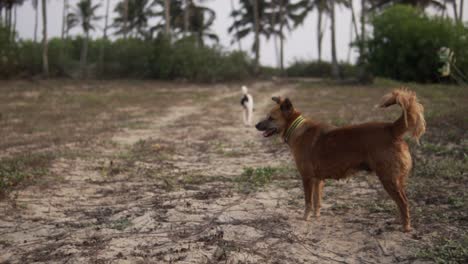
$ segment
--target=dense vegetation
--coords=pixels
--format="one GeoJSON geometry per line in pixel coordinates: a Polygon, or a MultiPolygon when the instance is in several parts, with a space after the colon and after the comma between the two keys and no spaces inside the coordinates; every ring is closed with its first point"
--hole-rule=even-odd
{"type": "Polygon", "coordinates": [[[381,14],[375,15],[372,20],[373,36],[368,42],[369,52],[368,56],[372,71],[377,75],[405,81],[436,82],[440,80],[440,76],[438,70],[441,66],[438,53],[442,47],[447,47],[455,53],[455,59],[452,67],[453,72],[459,70],[463,76],[468,76],[468,28],[460,23],[456,23],[450,19],[439,17],[431,17],[416,9],[402,5],[397,5],[384,10],[381,14]]]}
{"type": "MultiPolygon", "coordinates": [[[[86,77],[103,79],[118,78],[183,79],[203,82],[241,80],[249,77],[251,73],[251,64],[247,54],[240,52],[228,52],[217,46],[211,47],[199,45],[195,39],[188,37],[172,43],[163,37],[147,41],[135,38],[121,39],[114,41],[100,39],[96,40],[89,40],[88,55],[86,71],[86,77]],[[104,50],[105,57],[100,59],[100,49],[104,50]]],[[[81,36],[64,40],[56,38],[49,40],[49,59],[50,75],[54,77],[67,77],[78,78],[80,73],[80,57],[82,40],[81,36]]],[[[34,76],[41,74],[42,70],[40,52],[41,48],[40,44],[29,41],[22,41],[11,45],[5,61],[6,66],[0,68],[0,74],[4,77],[14,77],[19,75],[34,76]]]]}
{"type": "MultiPolygon", "coordinates": [[[[332,78],[331,70],[333,65],[329,62],[321,61],[314,61],[296,60],[287,68],[286,72],[287,76],[292,77],[303,77],[326,78],[332,78]]],[[[351,64],[345,63],[339,63],[340,72],[340,78],[345,79],[353,78],[357,76],[357,67],[351,64]]]]}
{"type": "MultiPolygon", "coordinates": [[[[239,80],[255,76],[285,75],[295,77],[314,77],[344,79],[354,78],[366,83],[376,75],[404,81],[433,82],[445,81],[468,82],[468,27],[463,24],[462,8],[451,17],[447,14],[448,4],[457,10],[456,1],[444,4],[440,1],[361,1],[360,17],[356,14],[351,0],[324,1],[320,0],[281,1],[273,0],[237,1],[237,7],[231,2],[232,25],[225,27],[238,45],[238,51],[229,51],[218,45],[218,37],[212,28],[216,15],[215,11],[203,6],[203,1],[199,2],[188,0],[121,0],[114,7],[115,18],[110,19],[110,1],[81,0],[74,2],[64,1],[62,19],[62,33],[60,37],[49,39],[46,31],[42,31],[42,41],[38,39],[37,16],[42,6],[42,17],[47,18],[47,1],[32,1],[36,14],[34,40],[21,40],[16,33],[17,7],[25,3],[21,0],[12,0],[0,3],[0,78],[13,78],[35,76],[109,79],[113,78],[180,79],[205,82],[239,80]],[[314,10],[318,11],[317,33],[318,61],[297,60],[288,68],[284,67],[284,48],[285,33],[302,25],[306,17],[314,10]],[[354,37],[351,47],[360,51],[356,66],[338,62],[336,55],[335,22],[335,5],[343,6],[351,11],[354,37]],[[274,41],[278,65],[272,68],[259,66],[260,48],[260,36],[274,41]],[[321,47],[325,29],[323,19],[331,19],[331,63],[322,61],[321,47]],[[438,54],[443,46],[454,52],[453,59],[448,62],[449,74],[442,78],[439,70],[443,64],[438,54]],[[243,50],[240,40],[253,34],[253,46],[243,50]],[[424,11],[431,6],[439,10],[435,15],[429,15],[424,11]],[[70,29],[81,28],[78,35],[70,35],[70,29]],[[106,9],[104,17],[97,15],[102,8],[106,9]],[[93,32],[98,38],[91,38],[93,32]],[[371,31],[365,28],[372,25],[371,31]]],[[[47,30],[47,20],[43,19],[43,25],[47,30]]]]}

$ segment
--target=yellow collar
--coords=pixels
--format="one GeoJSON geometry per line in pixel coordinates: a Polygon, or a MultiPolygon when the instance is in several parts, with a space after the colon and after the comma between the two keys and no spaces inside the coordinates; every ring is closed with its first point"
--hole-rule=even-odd
{"type": "Polygon", "coordinates": [[[302,118],[302,115],[299,115],[292,123],[286,131],[284,135],[284,139],[286,143],[287,143],[290,137],[293,133],[295,129],[299,127],[305,120],[303,116],[302,118]]]}

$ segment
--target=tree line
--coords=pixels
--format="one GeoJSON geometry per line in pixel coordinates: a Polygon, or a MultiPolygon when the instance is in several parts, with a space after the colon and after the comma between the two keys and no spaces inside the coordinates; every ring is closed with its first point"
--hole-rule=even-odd
{"type": "MultiPolygon", "coordinates": [[[[227,29],[232,36],[232,43],[237,42],[239,50],[243,49],[240,41],[251,34],[254,40],[250,49],[254,55],[253,64],[254,72],[258,73],[261,47],[260,36],[269,39],[273,37],[278,58],[278,65],[282,73],[284,69],[284,43],[287,31],[292,31],[303,24],[308,15],[314,12],[318,13],[316,24],[316,43],[318,54],[318,62],[322,60],[323,37],[326,30],[330,30],[331,64],[331,74],[335,79],[340,76],[336,51],[336,7],[347,8],[351,14],[352,35],[360,54],[358,64],[366,64],[366,26],[371,13],[381,11],[395,4],[403,4],[412,6],[424,12],[430,6],[443,16],[448,16],[448,9],[453,15],[453,20],[463,21],[464,0],[364,0],[356,1],[360,6],[360,14],[354,11],[353,0],[230,0],[230,11],[231,23],[227,29]]],[[[80,61],[81,70],[87,68],[89,34],[94,31],[101,31],[103,40],[108,40],[110,30],[119,39],[134,39],[151,40],[161,36],[173,41],[190,36],[195,39],[199,47],[206,45],[207,41],[218,42],[218,35],[211,29],[216,17],[215,11],[203,5],[210,0],[120,0],[114,7],[115,18],[109,22],[110,5],[112,0],[63,0],[62,26],[61,39],[69,39],[71,30],[77,27],[81,28],[82,38],[80,61]],[[104,7],[104,16],[99,16],[97,11],[104,7]]],[[[14,41],[18,16],[18,7],[29,2],[35,10],[34,42],[38,42],[38,14],[42,13],[42,68],[44,77],[49,75],[49,60],[48,47],[49,41],[47,33],[48,20],[47,3],[55,0],[0,0],[0,20],[10,33],[9,40],[14,41]]],[[[104,58],[105,49],[101,48],[99,56],[100,62],[104,58]]]]}

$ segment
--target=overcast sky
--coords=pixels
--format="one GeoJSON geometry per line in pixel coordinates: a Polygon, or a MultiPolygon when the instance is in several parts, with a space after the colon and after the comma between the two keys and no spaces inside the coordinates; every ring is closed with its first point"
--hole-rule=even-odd
{"type": "MultiPolygon", "coordinates": [[[[292,32],[288,33],[285,45],[285,62],[289,64],[296,59],[305,59],[309,60],[318,58],[316,35],[317,12],[313,11],[307,18],[304,24],[300,26],[292,32]]],[[[207,0],[202,4],[215,10],[217,16],[213,28],[220,38],[220,44],[230,50],[238,49],[237,42],[231,45],[232,37],[227,31],[233,20],[229,16],[231,9],[231,0],[207,0]]],[[[336,7],[336,21],[337,53],[339,61],[354,61],[357,55],[356,51],[350,51],[349,47],[351,27],[351,15],[349,10],[341,7],[336,7]]],[[[17,10],[18,14],[17,28],[20,38],[27,39],[32,39],[34,34],[34,10],[31,4],[32,0],[26,0],[24,4],[17,10]]],[[[49,36],[59,36],[61,32],[62,18],[63,0],[48,0],[48,28],[49,36]]],[[[277,59],[275,52],[275,47],[273,39],[268,40],[261,38],[261,63],[270,66],[276,65],[277,59]]],[[[330,47],[329,20],[326,21],[327,29],[323,40],[322,57],[329,61],[331,51],[330,47]]],[[[253,35],[242,40],[242,48],[250,52],[253,39],[253,35]]],[[[360,1],[354,0],[354,6],[356,15],[360,15],[360,1]]],[[[102,8],[98,11],[104,16],[104,0],[92,0],[95,2],[103,2],[102,8]]],[[[110,0],[112,12],[113,6],[121,0],[110,0]]],[[[42,23],[39,23],[38,30],[39,38],[42,28],[42,23]]],[[[81,33],[79,29],[75,29],[70,33],[75,34],[81,33]]],[[[94,37],[103,33],[99,30],[93,33],[94,37]]],[[[78,0],[69,0],[71,5],[77,4],[78,0]]],[[[468,16],[468,4],[465,7],[465,17],[468,16]]],[[[234,5],[238,6],[238,0],[234,0],[234,5]]],[[[103,28],[104,22],[104,18],[101,22],[103,28]]],[[[41,15],[39,15],[39,21],[41,21],[41,15]]]]}

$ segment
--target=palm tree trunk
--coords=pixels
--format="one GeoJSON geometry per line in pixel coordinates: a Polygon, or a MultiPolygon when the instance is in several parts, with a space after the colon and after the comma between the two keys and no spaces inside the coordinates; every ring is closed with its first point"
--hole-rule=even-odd
{"type": "Polygon", "coordinates": [[[34,34],[34,43],[38,42],[37,41],[37,37],[38,25],[38,14],[39,12],[38,7],[38,3],[35,9],[35,19],[34,34]]]}
{"type": "MultiPolygon", "coordinates": [[[[354,37],[354,34],[355,30],[353,26],[353,21],[351,21],[350,26],[350,30],[349,28],[350,34],[349,39],[352,41],[354,37]]],[[[345,61],[349,64],[350,63],[350,59],[352,47],[352,45],[348,45],[347,60],[345,61]]]]}
{"type": "Polygon", "coordinates": [[[62,17],[62,24],[61,35],[61,39],[63,40],[65,36],[66,26],[66,20],[68,9],[68,0],[64,0],[63,6],[62,17]]]}
{"type": "Polygon", "coordinates": [[[184,34],[187,35],[188,35],[189,31],[189,13],[190,11],[189,0],[185,0],[184,17],[184,34]]]}
{"type": "Polygon", "coordinates": [[[322,50],[322,40],[323,38],[322,23],[323,12],[320,8],[318,11],[317,34],[317,38],[318,56],[318,61],[321,62],[322,50]]]}
{"type": "Polygon", "coordinates": [[[364,56],[365,51],[366,31],[365,27],[366,25],[366,0],[361,0],[361,18],[360,16],[361,22],[361,32],[360,39],[359,52],[361,57],[364,56]]]}
{"type": "Polygon", "coordinates": [[[88,46],[89,32],[85,32],[85,36],[83,39],[83,45],[81,51],[80,65],[81,71],[81,78],[86,78],[87,76],[87,68],[86,70],[87,64],[87,58],[88,46]]]}
{"type": "Polygon", "coordinates": [[[452,1],[452,5],[454,14],[454,17],[455,21],[458,21],[459,17],[458,19],[457,4],[457,2],[456,1],[452,1]]]}
{"type": "Polygon", "coordinates": [[[276,67],[280,68],[280,58],[278,44],[278,35],[276,31],[275,33],[277,21],[276,20],[277,15],[276,10],[278,2],[277,1],[279,0],[275,0],[273,1],[274,5],[274,9],[271,13],[271,24],[274,32],[273,35],[273,39],[276,62],[276,67]]]}
{"type": "Polygon", "coordinates": [[[281,73],[284,74],[284,38],[283,34],[284,18],[284,4],[283,0],[280,0],[280,65],[281,73]]]}
{"type": "Polygon", "coordinates": [[[332,76],[334,79],[338,79],[340,74],[339,72],[339,68],[337,59],[336,48],[335,21],[335,2],[334,0],[330,0],[331,10],[330,9],[331,25],[331,49],[332,55],[331,53],[332,59],[332,76]]]}
{"type": "Polygon", "coordinates": [[[166,0],[164,1],[165,9],[165,32],[166,36],[170,36],[171,28],[170,21],[170,0],[166,0]]]}
{"type": "Polygon", "coordinates": [[[460,4],[459,15],[459,20],[462,24],[463,22],[463,15],[464,9],[463,11],[464,7],[464,0],[460,0],[460,4]]]}
{"type": "Polygon", "coordinates": [[[12,27],[11,37],[11,41],[14,42],[16,34],[16,30],[17,18],[17,7],[15,4],[14,9],[14,17],[12,27]]]}
{"type": "Polygon", "coordinates": [[[48,47],[47,28],[47,0],[42,0],[42,7],[43,27],[43,49],[42,53],[43,69],[43,73],[46,78],[48,78],[49,74],[48,55],[48,47]]]}
{"type": "Polygon", "coordinates": [[[9,8],[5,7],[5,12],[4,23],[4,27],[5,25],[8,29],[8,9],[9,8]]]}
{"type": "Polygon", "coordinates": [[[104,47],[106,43],[107,39],[107,35],[108,23],[110,5],[110,0],[107,0],[106,5],[105,21],[104,22],[103,36],[102,43],[100,47],[99,58],[99,71],[102,73],[104,70],[104,47]]]}
{"type": "Polygon", "coordinates": [[[359,67],[358,70],[358,78],[361,83],[369,83],[373,81],[372,73],[369,71],[368,67],[368,63],[366,53],[367,53],[366,48],[366,0],[361,0],[361,15],[360,19],[361,27],[361,33],[359,47],[359,54],[358,63],[357,63],[359,67]]]}
{"type": "Polygon", "coordinates": [[[124,33],[124,39],[127,39],[128,31],[128,20],[129,4],[128,0],[124,0],[124,33]]]}
{"type": "Polygon", "coordinates": [[[259,73],[259,64],[260,52],[259,54],[260,48],[260,41],[259,30],[260,32],[259,23],[259,15],[258,0],[253,0],[254,4],[253,6],[254,16],[254,23],[255,37],[254,44],[255,56],[254,69],[255,73],[259,73]]]}
{"type": "Polygon", "coordinates": [[[9,24],[8,26],[9,18],[9,8],[7,7],[5,7],[5,23],[4,23],[7,28],[9,29],[9,24]]]}
{"type": "Polygon", "coordinates": [[[359,32],[357,24],[357,21],[353,4],[353,1],[351,0],[349,1],[350,7],[350,8],[352,16],[352,25],[353,25],[356,36],[357,39],[360,40],[359,32]]]}
{"type": "Polygon", "coordinates": [[[5,21],[6,21],[5,23],[9,31],[10,31],[11,27],[11,8],[9,7],[7,7],[5,12],[6,14],[5,21]]]}
{"type": "MultiPolygon", "coordinates": [[[[12,10],[13,8],[11,7],[9,8],[8,9],[8,20],[7,27],[9,31],[9,34],[11,34],[12,28],[12,10]]],[[[9,36],[10,38],[10,35],[9,36]]]]}
{"type": "MultiPolygon", "coordinates": [[[[238,37],[237,39],[239,51],[242,51],[242,48],[241,41],[238,37]]],[[[231,0],[231,10],[234,11],[235,9],[234,2],[235,1],[231,0]]],[[[235,28],[236,36],[238,36],[238,29],[236,25],[235,28]]]]}

